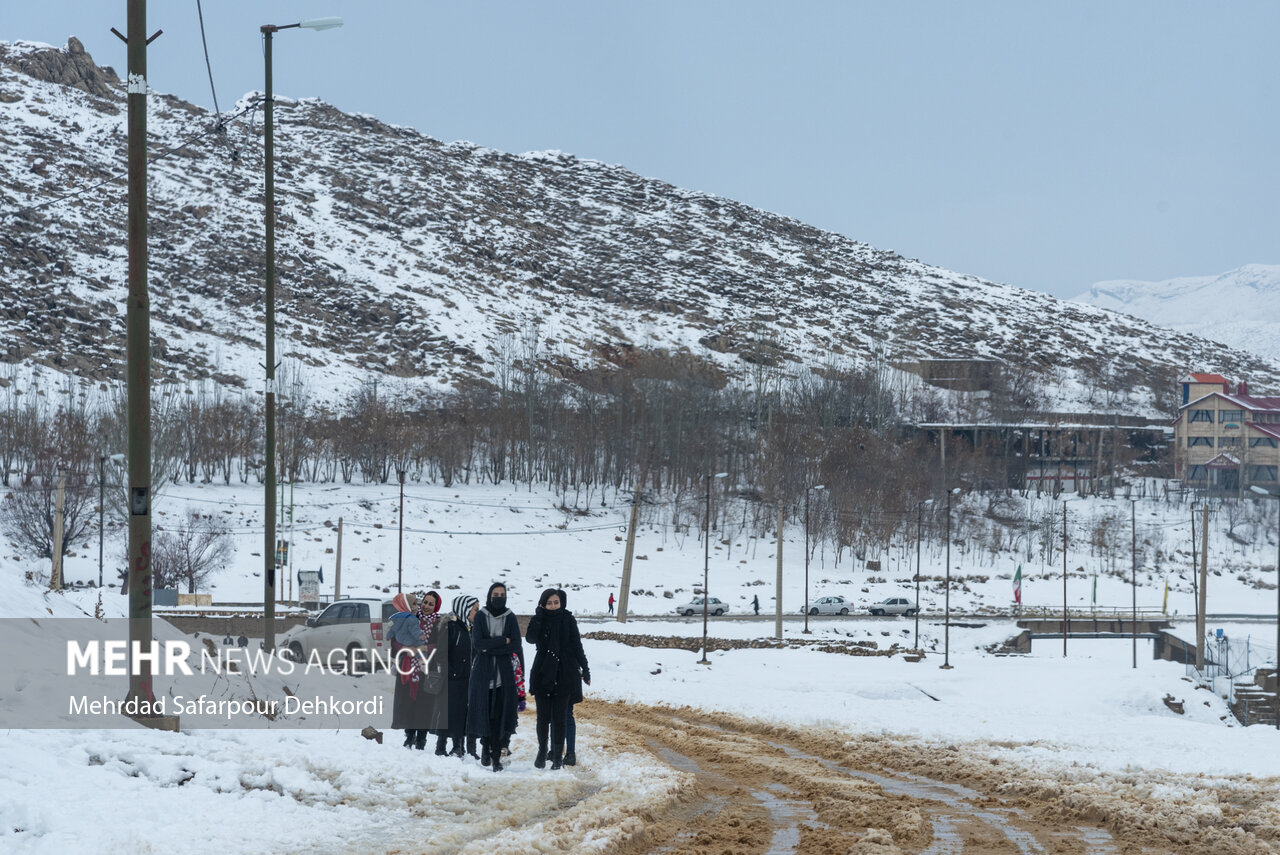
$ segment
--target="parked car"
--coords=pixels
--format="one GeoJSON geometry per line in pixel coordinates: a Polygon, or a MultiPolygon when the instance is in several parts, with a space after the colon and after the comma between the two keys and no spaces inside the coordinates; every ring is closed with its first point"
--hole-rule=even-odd
{"type": "Polygon", "coordinates": [[[318,653],[325,666],[329,667],[331,651],[343,651],[343,660],[348,671],[354,673],[366,673],[390,658],[390,642],[385,637],[385,628],[391,616],[396,611],[391,599],[349,598],[336,601],[323,610],[319,615],[308,618],[305,625],[291,627],[280,636],[278,645],[293,661],[308,662],[314,652],[318,653]]]}
{"type": "Polygon", "coordinates": [[[816,615],[823,614],[830,615],[848,615],[853,604],[843,596],[826,596],[814,601],[809,604],[809,615],[816,615]]]}
{"type": "Polygon", "coordinates": [[[898,597],[893,597],[871,604],[868,608],[871,615],[894,615],[913,616],[918,610],[918,605],[909,599],[898,597]]]}
{"type": "MultiPolygon", "coordinates": [[[[694,597],[689,603],[677,606],[675,610],[677,614],[688,616],[703,613],[703,597],[694,597]]],[[[729,605],[714,597],[707,600],[707,610],[709,614],[718,616],[729,612],[729,605]]]]}

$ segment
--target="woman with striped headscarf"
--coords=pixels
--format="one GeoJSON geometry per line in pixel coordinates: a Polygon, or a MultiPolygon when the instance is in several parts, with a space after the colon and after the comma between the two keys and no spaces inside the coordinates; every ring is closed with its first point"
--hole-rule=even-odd
{"type": "Polygon", "coordinates": [[[433,731],[437,736],[436,755],[451,754],[463,759],[467,752],[478,759],[476,752],[476,736],[466,737],[466,748],[464,753],[463,741],[466,727],[467,703],[472,661],[471,627],[479,606],[478,598],[468,595],[459,595],[452,602],[452,615],[447,624],[448,663],[447,712],[441,728],[433,731]],[[452,739],[452,745],[446,749],[446,739],[452,739]]]}

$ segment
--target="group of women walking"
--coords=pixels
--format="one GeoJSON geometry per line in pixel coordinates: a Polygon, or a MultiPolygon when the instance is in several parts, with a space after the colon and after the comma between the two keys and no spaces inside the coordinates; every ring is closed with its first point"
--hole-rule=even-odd
{"type": "MultiPolygon", "coordinates": [[[[397,612],[390,618],[390,641],[397,663],[392,728],[405,730],[404,747],[425,749],[428,734],[436,735],[436,755],[474,756],[496,772],[501,770],[526,699],[524,646],[516,615],[508,608],[505,584],[495,582],[489,589],[483,607],[475,597],[464,595],[453,598],[451,615],[440,616],[441,599],[438,593],[399,594],[392,600],[397,612]]],[[[562,589],[543,590],[525,636],[537,651],[528,674],[528,693],[535,698],[538,746],[535,767],[576,765],[574,705],[582,700],[582,683],[590,684],[590,673],[576,620],[566,607],[567,597],[562,589]]]]}

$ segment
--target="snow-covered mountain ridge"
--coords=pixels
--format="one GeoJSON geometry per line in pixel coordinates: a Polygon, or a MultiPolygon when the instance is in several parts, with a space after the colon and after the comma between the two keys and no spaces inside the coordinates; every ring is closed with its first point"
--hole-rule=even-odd
{"type": "MultiPolygon", "coordinates": [[[[792,374],[833,362],[858,362],[877,352],[891,360],[978,356],[1029,366],[1046,386],[1053,409],[1098,409],[1085,399],[1103,382],[1136,389],[1163,372],[1190,368],[1261,380],[1277,373],[1276,363],[1117,314],[945,270],[725,199],[692,192],[614,166],[553,152],[512,155],[465,143],[447,143],[313,100],[276,100],[278,352],[301,365],[317,394],[328,397],[372,376],[409,378],[443,390],[492,381],[504,360],[535,358],[551,372],[594,385],[621,366],[652,375],[692,374],[712,384],[747,375],[755,364],[775,365],[792,374]]],[[[0,274],[8,294],[0,313],[3,361],[46,365],[97,379],[120,375],[124,340],[126,198],[122,180],[37,208],[124,171],[126,107],[120,82],[72,41],[65,50],[27,43],[0,43],[0,122],[7,143],[0,155],[0,274]]],[[[209,112],[171,96],[153,94],[149,103],[150,279],[154,369],[159,378],[214,378],[227,384],[260,389],[263,331],[262,120],[247,98],[236,107],[249,110],[216,135],[209,112]]],[[[1131,413],[1149,395],[1140,392],[1122,408],[1131,413]]]]}
{"type": "Polygon", "coordinates": [[[1119,280],[1097,282],[1089,291],[1074,298],[1077,302],[1126,313],[1164,327],[1201,336],[1273,360],[1280,359],[1280,265],[1250,264],[1218,275],[1177,278],[1158,282],[1119,280]]]}

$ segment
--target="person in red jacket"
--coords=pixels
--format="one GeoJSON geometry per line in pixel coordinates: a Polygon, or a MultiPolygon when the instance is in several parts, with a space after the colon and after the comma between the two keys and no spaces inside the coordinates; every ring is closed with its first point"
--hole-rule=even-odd
{"type": "Polygon", "coordinates": [[[614,606],[616,601],[614,596],[612,592],[610,592],[608,600],[608,614],[614,614],[614,606]]]}

